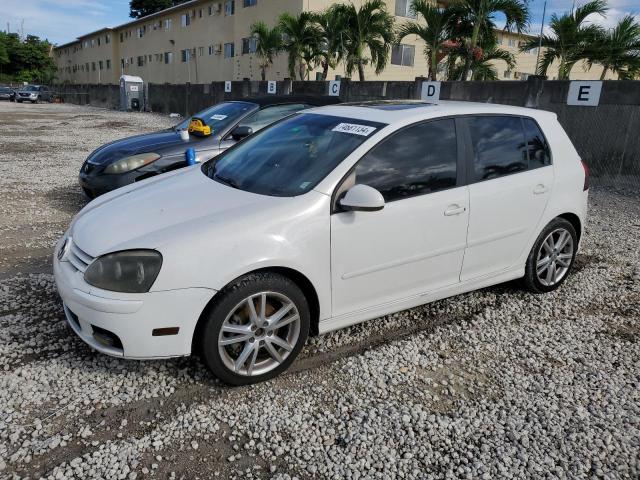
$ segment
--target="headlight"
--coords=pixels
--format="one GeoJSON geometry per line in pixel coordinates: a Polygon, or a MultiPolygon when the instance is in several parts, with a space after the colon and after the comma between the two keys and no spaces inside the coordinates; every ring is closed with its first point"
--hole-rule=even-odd
{"type": "Polygon", "coordinates": [[[126,157],[111,164],[103,171],[107,174],[119,174],[129,172],[149,164],[155,161],[161,157],[158,153],[149,152],[126,157]]]}
{"type": "Polygon", "coordinates": [[[162,263],[162,255],[154,250],[128,250],[107,254],[100,257],[90,264],[84,274],[84,278],[87,283],[101,289],[119,292],[134,293],[141,293],[148,292],[159,273],[162,263]]]}

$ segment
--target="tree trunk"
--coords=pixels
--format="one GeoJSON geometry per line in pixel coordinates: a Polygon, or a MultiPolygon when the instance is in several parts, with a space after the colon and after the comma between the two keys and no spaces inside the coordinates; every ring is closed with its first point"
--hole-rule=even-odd
{"type": "Polygon", "coordinates": [[[265,66],[261,66],[261,77],[262,81],[265,81],[266,79],[266,68],[265,66]]]}
{"type": "Polygon", "coordinates": [[[329,64],[327,61],[323,61],[325,62],[322,62],[323,69],[322,76],[322,80],[325,81],[326,81],[328,74],[329,64]]]}
{"type": "Polygon", "coordinates": [[[299,68],[299,72],[300,80],[304,81],[305,79],[305,66],[303,61],[301,60],[298,67],[299,68]]]}
{"type": "Polygon", "coordinates": [[[428,78],[433,81],[437,80],[436,79],[437,69],[437,61],[436,54],[437,56],[437,51],[436,49],[432,49],[430,53],[430,60],[428,78]]]}
{"type": "Polygon", "coordinates": [[[359,80],[361,81],[365,81],[365,77],[364,68],[362,61],[363,60],[358,60],[358,68],[359,80]]]}
{"type": "Polygon", "coordinates": [[[476,23],[474,27],[470,43],[465,61],[465,66],[463,72],[463,80],[470,80],[471,74],[472,74],[471,69],[472,59],[478,40],[480,25],[479,19],[476,19],[476,23]]]}
{"type": "Polygon", "coordinates": [[[608,70],[608,68],[607,66],[603,66],[603,70],[600,77],[600,81],[605,80],[606,74],[608,70]]]}

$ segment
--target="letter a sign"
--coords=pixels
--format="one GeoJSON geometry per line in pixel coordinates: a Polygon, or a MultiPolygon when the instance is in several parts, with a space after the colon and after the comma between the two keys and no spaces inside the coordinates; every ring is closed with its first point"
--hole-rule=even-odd
{"type": "Polygon", "coordinates": [[[441,82],[437,81],[422,81],[421,99],[424,101],[435,104],[439,103],[440,97],[440,90],[441,82]]]}
{"type": "Polygon", "coordinates": [[[571,81],[569,88],[567,99],[567,105],[594,106],[598,106],[602,87],[602,81],[571,81]]]}

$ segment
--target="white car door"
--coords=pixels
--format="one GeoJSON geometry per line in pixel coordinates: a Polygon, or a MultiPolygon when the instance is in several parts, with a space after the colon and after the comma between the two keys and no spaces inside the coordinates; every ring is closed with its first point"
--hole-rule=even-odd
{"type": "Polygon", "coordinates": [[[331,217],[332,317],[371,308],[458,283],[465,248],[468,219],[468,191],[461,174],[462,156],[457,154],[459,149],[454,119],[449,118],[421,123],[404,128],[381,142],[362,158],[334,194],[334,205],[338,204],[339,197],[353,184],[364,184],[375,188],[383,194],[386,204],[380,211],[334,211],[331,217]]]}
{"type": "Polygon", "coordinates": [[[553,169],[547,144],[537,124],[532,120],[514,116],[476,116],[467,118],[473,154],[473,164],[469,177],[470,211],[467,249],[461,276],[462,281],[497,273],[518,267],[515,264],[537,231],[537,227],[548,201],[553,183],[553,169]]]}

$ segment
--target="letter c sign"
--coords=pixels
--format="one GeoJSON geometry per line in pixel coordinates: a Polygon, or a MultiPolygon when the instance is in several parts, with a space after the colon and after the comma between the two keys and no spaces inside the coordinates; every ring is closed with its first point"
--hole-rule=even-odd
{"type": "Polygon", "coordinates": [[[340,86],[341,82],[338,80],[333,80],[335,81],[330,81],[329,88],[329,96],[339,96],[340,94],[340,86]]]}

